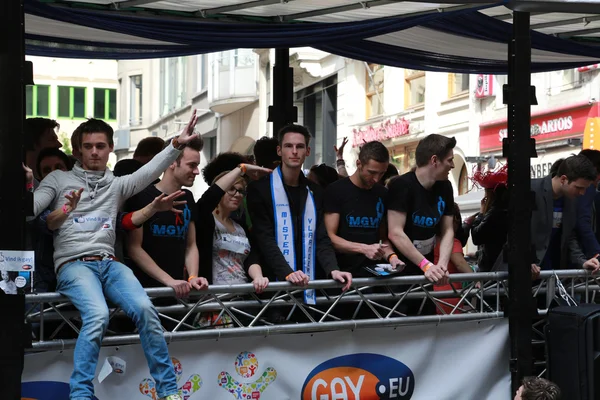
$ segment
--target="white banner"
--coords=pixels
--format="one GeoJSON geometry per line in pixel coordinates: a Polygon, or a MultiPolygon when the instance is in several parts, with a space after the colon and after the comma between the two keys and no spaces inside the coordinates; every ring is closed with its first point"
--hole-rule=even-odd
{"type": "Polygon", "coordinates": [[[14,272],[26,271],[26,272],[34,270],[35,263],[34,259],[35,253],[34,251],[16,251],[0,250],[0,270],[7,271],[16,271],[14,272]]]}
{"type": "Polygon", "coordinates": [[[10,295],[15,295],[23,293],[23,289],[28,283],[32,285],[31,275],[35,268],[35,251],[20,251],[0,250],[0,290],[4,293],[10,295]]]}
{"type": "MultiPolygon", "coordinates": [[[[509,345],[508,321],[504,319],[391,328],[377,328],[307,334],[291,334],[263,337],[177,342],[170,345],[170,354],[173,358],[183,398],[187,400],[230,400],[234,399],[269,400],[374,400],[378,399],[427,400],[504,400],[510,398],[509,345]]],[[[94,379],[97,400],[132,400],[155,399],[154,386],[142,350],[138,344],[116,348],[102,348],[97,372],[101,369],[107,357],[116,357],[128,366],[110,374],[100,383],[94,379]]],[[[26,355],[22,398],[41,400],[68,400],[68,381],[72,370],[72,351],[52,352],[26,355]]]]}

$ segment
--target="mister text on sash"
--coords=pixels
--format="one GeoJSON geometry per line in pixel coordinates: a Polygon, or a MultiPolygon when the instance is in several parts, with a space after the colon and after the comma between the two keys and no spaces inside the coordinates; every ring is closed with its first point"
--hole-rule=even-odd
{"type": "MultiPolygon", "coordinates": [[[[279,248],[287,262],[294,271],[299,270],[296,264],[295,249],[295,231],[293,225],[293,220],[288,198],[283,184],[282,173],[279,166],[270,176],[270,180],[274,214],[276,239],[279,248]]],[[[313,195],[310,189],[307,186],[307,197],[304,209],[302,213],[302,249],[303,253],[302,258],[302,271],[308,276],[311,281],[315,279],[315,243],[316,221],[316,207],[313,195]]],[[[316,304],[316,294],[314,289],[304,290],[304,303],[313,305],[316,304]]]]}

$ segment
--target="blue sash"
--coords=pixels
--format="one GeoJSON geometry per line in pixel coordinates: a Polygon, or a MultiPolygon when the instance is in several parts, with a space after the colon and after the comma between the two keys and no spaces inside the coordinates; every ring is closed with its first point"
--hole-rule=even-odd
{"type": "MultiPolygon", "coordinates": [[[[283,183],[281,168],[277,167],[275,171],[270,175],[270,180],[274,214],[276,240],[279,248],[288,264],[295,271],[299,270],[296,264],[295,249],[295,244],[293,220],[288,198],[283,183]]],[[[315,280],[315,243],[316,221],[316,207],[313,195],[310,189],[307,187],[308,194],[302,216],[302,241],[303,261],[302,270],[311,280],[315,280]]],[[[304,290],[304,303],[313,305],[316,304],[316,294],[314,289],[304,290]]]]}

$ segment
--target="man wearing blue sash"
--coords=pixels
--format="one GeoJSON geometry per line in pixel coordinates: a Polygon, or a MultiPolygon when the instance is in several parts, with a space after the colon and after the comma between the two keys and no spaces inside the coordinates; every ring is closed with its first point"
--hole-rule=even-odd
{"type": "MultiPolygon", "coordinates": [[[[351,286],[352,274],[339,270],[331,242],[325,230],[322,211],[323,191],[319,186],[309,181],[302,172],[302,167],[306,157],[310,154],[309,140],[311,135],[305,127],[298,125],[288,125],[278,133],[279,145],[277,151],[282,160],[281,165],[270,175],[250,184],[248,188],[247,202],[253,225],[253,237],[264,259],[264,264],[279,281],[286,280],[294,284],[303,286],[320,276],[329,277],[345,284],[343,290],[347,290],[351,286]],[[322,270],[323,274],[316,270],[317,261],[322,270]]],[[[304,298],[305,304],[316,304],[316,295],[314,290],[305,290],[304,298]]]]}

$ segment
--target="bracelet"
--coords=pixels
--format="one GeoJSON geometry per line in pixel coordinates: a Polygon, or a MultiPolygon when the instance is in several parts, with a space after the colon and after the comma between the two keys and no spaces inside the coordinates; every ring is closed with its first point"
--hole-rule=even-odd
{"type": "Polygon", "coordinates": [[[184,145],[179,144],[178,137],[176,137],[172,139],[172,143],[174,148],[178,150],[181,150],[186,146],[184,145]]]}
{"type": "Polygon", "coordinates": [[[398,258],[397,254],[395,253],[391,253],[391,254],[387,256],[387,262],[389,263],[392,257],[394,257],[398,258]]]}
{"type": "Polygon", "coordinates": [[[430,261],[428,264],[427,264],[426,264],[424,268],[421,268],[425,274],[433,265],[430,261]]]}
{"type": "Polygon", "coordinates": [[[295,272],[293,272],[289,274],[285,277],[285,279],[286,281],[289,277],[290,276],[295,272]]]}
{"type": "Polygon", "coordinates": [[[141,225],[139,226],[134,224],[132,219],[133,213],[134,212],[130,212],[123,216],[121,223],[123,230],[128,231],[132,231],[137,229],[141,227],[141,225]]]}
{"type": "Polygon", "coordinates": [[[68,205],[66,204],[65,203],[62,207],[62,211],[65,215],[69,215],[72,210],[70,212],[68,209],[68,205]]]}
{"type": "Polygon", "coordinates": [[[188,283],[193,279],[198,278],[197,276],[193,275],[192,275],[188,277],[188,280],[187,278],[188,283]]]}
{"type": "Polygon", "coordinates": [[[421,269],[423,269],[426,265],[431,263],[430,261],[425,258],[419,263],[418,267],[421,269]]]}
{"type": "Polygon", "coordinates": [[[26,190],[31,191],[34,187],[34,186],[33,182],[28,182],[26,185],[26,190]]]}
{"type": "Polygon", "coordinates": [[[336,165],[339,166],[345,165],[345,163],[344,159],[337,159],[336,161],[336,165]]]}
{"type": "Polygon", "coordinates": [[[242,173],[242,177],[243,176],[246,174],[247,168],[246,164],[242,163],[237,166],[240,168],[240,169],[242,173]]]}

